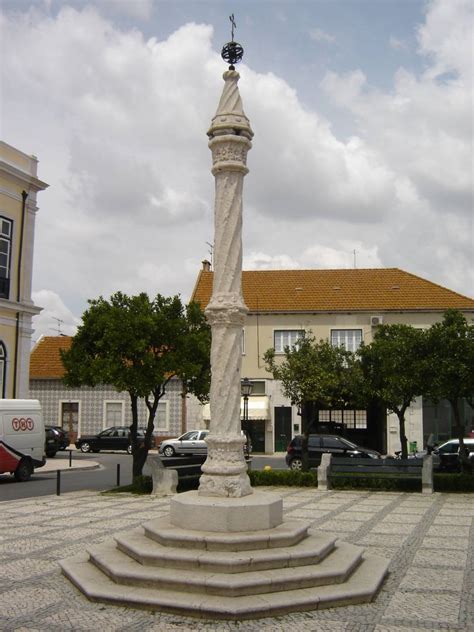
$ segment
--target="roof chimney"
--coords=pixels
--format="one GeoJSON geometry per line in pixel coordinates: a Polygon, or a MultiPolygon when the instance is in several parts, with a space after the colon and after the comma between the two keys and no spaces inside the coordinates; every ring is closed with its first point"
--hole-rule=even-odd
{"type": "Polygon", "coordinates": [[[206,272],[210,272],[211,270],[211,263],[207,260],[206,259],[202,261],[202,270],[206,272]]]}

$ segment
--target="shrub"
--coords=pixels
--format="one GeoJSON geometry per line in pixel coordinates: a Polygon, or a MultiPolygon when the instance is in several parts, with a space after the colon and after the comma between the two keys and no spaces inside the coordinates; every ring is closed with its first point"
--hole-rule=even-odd
{"type": "Polygon", "coordinates": [[[434,487],[435,491],[444,492],[474,492],[474,475],[467,473],[434,473],[434,487]]]}
{"type": "Polygon", "coordinates": [[[268,470],[264,471],[258,470],[252,470],[248,472],[252,486],[290,486],[313,487],[317,487],[317,476],[315,472],[307,472],[288,470],[268,470]]]}

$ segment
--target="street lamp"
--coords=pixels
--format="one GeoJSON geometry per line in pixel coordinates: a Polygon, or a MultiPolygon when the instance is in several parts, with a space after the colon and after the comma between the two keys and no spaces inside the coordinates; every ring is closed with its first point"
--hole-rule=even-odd
{"type": "Polygon", "coordinates": [[[242,429],[246,437],[247,449],[248,453],[250,450],[250,439],[248,429],[248,397],[252,394],[253,388],[253,383],[246,377],[241,380],[241,394],[243,398],[244,402],[243,410],[242,429]]]}

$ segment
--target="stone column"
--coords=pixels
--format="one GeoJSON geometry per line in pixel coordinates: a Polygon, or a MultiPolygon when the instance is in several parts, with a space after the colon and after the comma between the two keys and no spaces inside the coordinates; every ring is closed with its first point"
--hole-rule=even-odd
{"type": "Polygon", "coordinates": [[[215,178],[215,220],[213,293],[205,312],[212,331],[211,361],[212,373],[210,396],[211,421],[208,439],[208,457],[202,468],[203,474],[200,481],[199,492],[200,496],[241,497],[252,493],[243,452],[245,440],[241,433],[240,403],[241,399],[241,345],[242,329],[247,309],[243,300],[241,286],[242,256],[242,200],[243,178],[247,174],[246,159],[253,134],[248,120],[244,113],[237,83],[240,75],[234,70],[227,70],[223,76],[225,83],[219,105],[208,132],[213,163],[212,172],[215,178]]]}

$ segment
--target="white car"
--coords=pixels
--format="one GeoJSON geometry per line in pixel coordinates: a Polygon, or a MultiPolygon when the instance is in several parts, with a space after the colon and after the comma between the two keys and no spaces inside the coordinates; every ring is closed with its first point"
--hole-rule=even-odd
{"type": "Polygon", "coordinates": [[[161,443],[159,447],[159,453],[167,457],[171,457],[177,455],[207,454],[207,444],[205,443],[205,439],[209,433],[209,430],[193,430],[185,433],[178,438],[166,440],[161,443]]]}

